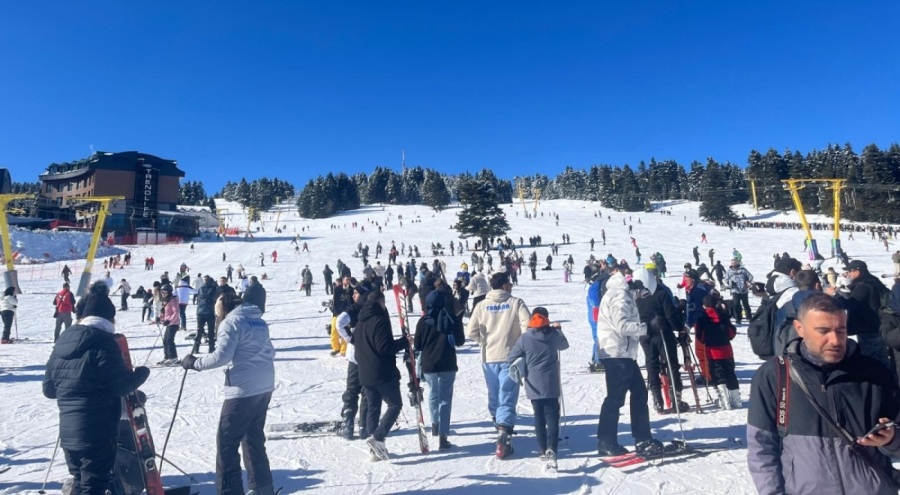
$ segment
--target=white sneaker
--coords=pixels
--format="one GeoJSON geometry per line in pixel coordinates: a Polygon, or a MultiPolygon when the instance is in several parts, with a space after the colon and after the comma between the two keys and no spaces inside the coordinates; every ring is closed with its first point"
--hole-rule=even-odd
{"type": "Polygon", "coordinates": [[[384,441],[376,440],[374,436],[370,436],[366,441],[366,443],[369,447],[372,452],[381,460],[389,460],[389,454],[384,441]]]}
{"type": "Polygon", "coordinates": [[[738,409],[742,408],[742,400],[740,394],[740,390],[738,389],[736,390],[728,390],[728,397],[731,408],[738,409]]]}

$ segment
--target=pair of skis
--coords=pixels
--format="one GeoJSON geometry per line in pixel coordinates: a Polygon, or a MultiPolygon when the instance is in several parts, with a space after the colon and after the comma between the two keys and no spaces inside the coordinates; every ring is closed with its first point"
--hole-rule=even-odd
{"type": "Polygon", "coordinates": [[[423,393],[417,371],[413,339],[410,333],[409,326],[409,319],[406,305],[407,293],[399,284],[393,286],[393,291],[396,299],[399,321],[402,335],[407,339],[408,344],[406,366],[408,370],[410,379],[409,383],[410,389],[410,401],[416,410],[416,414],[419,446],[422,453],[428,453],[429,449],[428,438],[424,418],[422,405],[423,401],[423,393]]]}
{"type": "Polygon", "coordinates": [[[601,461],[605,466],[626,470],[629,468],[653,461],[660,461],[660,463],[670,460],[678,460],[702,457],[719,452],[742,447],[740,440],[735,438],[730,440],[724,447],[720,445],[705,447],[695,447],[678,440],[675,440],[664,446],[661,452],[650,455],[642,455],[635,452],[631,452],[617,456],[602,457],[601,461]]]}

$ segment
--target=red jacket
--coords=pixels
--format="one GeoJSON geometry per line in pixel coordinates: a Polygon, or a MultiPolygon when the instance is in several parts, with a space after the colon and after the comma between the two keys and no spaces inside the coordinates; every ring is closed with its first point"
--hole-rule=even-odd
{"type": "Polygon", "coordinates": [[[713,360],[733,358],[733,351],[730,342],[736,334],[736,329],[730,322],[727,316],[713,308],[704,308],[704,313],[702,313],[695,324],[695,335],[698,341],[705,345],[708,357],[713,360]]]}
{"type": "Polygon", "coordinates": [[[75,300],[74,296],[70,290],[63,289],[55,296],[54,302],[57,312],[62,313],[70,313],[74,310],[75,300]]]}

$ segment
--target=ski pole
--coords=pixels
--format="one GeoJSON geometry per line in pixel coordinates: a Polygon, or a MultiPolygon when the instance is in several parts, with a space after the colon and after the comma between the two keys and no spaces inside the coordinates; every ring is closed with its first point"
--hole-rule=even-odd
{"type": "Polygon", "coordinates": [[[143,365],[146,366],[154,350],[162,335],[162,331],[160,326],[157,322],[158,333],[157,337],[150,351],[146,357],[144,362],[143,365]]]}
{"type": "Polygon", "coordinates": [[[674,407],[678,420],[678,424],[682,439],[682,443],[686,446],[686,441],[680,413],[680,401],[675,389],[674,370],[671,363],[672,359],[670,359],[669,349],[664,336],[662,328],[660,328],[660,337],[662,341],[663,348],[663,352],[666,357],[666,362],[670,377],[672,382],[671,386],[673,393],[673,399],[674,407]]]}
{"type": "MultiPolygon", "coordinates": [[[[182,395],[185,382],[189,370],[185,368],[174,410],[172,419],[164,442],[162,451],[160,455],[164,459],[167,446],[174,424],[175,419],[176,419],[179,406],[182,395]]],[[[161,474],[162,465],[160,465],[159,473],[161,474]]]]}
{"type": "Polygon", "coordinates": [[[199,484],[199,482],[192,476],[179,467],[170,460],[164,457],[160,453],[155,455],[160,458],[161,461],[167,463],[178,471],[182,474],[189,478],[190,481],[195,484],[199,484]]]}
{"type": "Polygon", "coordinates": [[[18,312],[14,313],[14,320],[16,336],[16,339],[18,342],[19,338],[18,332],[17,317],[17,313],[18,312]]]}
{"type": "Polygon", "coordinates": [[[37,492],[42,495],[46,494],[45,490],[46,484],[48,480],[60,444],[60,439],[59,435],[58,435],[53,453],[50,461],[48,465],[44,480],[42,484],[41,489],[37,492]]]}
{"type": "MultiPolygon", "coordinates": [[[[709,391],[708,383],[704,376],[704,386],[708,399],[708,403],[712,403],[714,402],[709,391]]],[[[686,346],[692,357],[694,363],[698,363],[697,359],[696,354],[692,347],[689,345],[686,346]]],[[[702,369],[701,371],[701,377],[702,375],[702,369]]]]}
{"type": "Polygon", "coordinates": [[[559,379],[560,395],[559,402],[560,400],[561,416],[561,427],[562,437],[567,443],[569,438],[566,434],[566,423],[565,404],[562,383],[561,356],[561,352],[557,350],[558,357],[559,379]]]}

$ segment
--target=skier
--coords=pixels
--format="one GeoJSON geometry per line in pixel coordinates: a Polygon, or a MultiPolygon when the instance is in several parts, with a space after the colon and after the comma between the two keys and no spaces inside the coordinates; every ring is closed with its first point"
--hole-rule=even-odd
{"type": "Polygon", "coordinates": [[[163,341],[164,359],[156,364],[164,366],[178,364],[177,353],[175,342],[175,335],[179,328],[180,324],[180,315],[178,299],[174,294],[170,284],[163,284],[160,288],[160,298],[163,304],[163,310],[157,313],[156,323],[160,323],[166,326],[163,341]]]}
{"type": "Polygon", "coordinates": [[[334,273],[326,263],[323,273],[326,295],[331,295],[333,292],[333,285],[332,278],[334,273]]]}
{"type": "Polygon", "coordinates": [[[70,283],[70,279],[69,278],[72,272],[72,271],[68,266],[66,263],[63,268],[61,273],[64,279],[64,283],[68,284],[70,283]]]}
{"type": "Polygon", "coordinates": [[[704,233],[702,233],[701,236],[701,243],[708,243],[706,234],[704,233]]]}
{"type": "Polygon", "coordinates": [[[714,258],[715,252],[716,251],[712,248],[710,248],[708,252],[708,256],[710,261],[710,266],[714,266],[715,264],[714,258]]]}
{"type": "Polygon", "coordinates": [[[180,279],[175,291],[178,299],[180,320],[181,323],[180,330],[187,330],[187,322],[186,309],[190,302],[193,289],[190,284],[189,276],[185,276],[180,279]]]}
{"type": "Polygon", "coordinates": [[[205,282],[205,280],[201,273],[198,273],[197,275],[191,283],[192,289],[192,300],[193,304],[197,304],[199,294],[199,290],[205,282]]]}
{"type": "Polygon", "coordinates": [[[454,382],[458,368],[455,348],[463,345],[465,337],[460,319],[452,314],[452,307],[446,308],[445,290],[434,290],[427,297],[425,303],[425,313],[416,326],[414,350],[420,354],[420,360],[416,362],[421,365],[424,380],[429,385],[429,403],[432,422],[432,436],[437,436],[439,451],[454,447],[448,440],[450,429],[454,382]]]}
{"type": "Polygon", "coordinates": [[[2,317],[3,327],[2,339],[0,341],[3,344],[8,344],[12,343],[11,336],[11,327],[12,327],[18,302],[15,294],[17,289],[14,285],[6,288],[0,301],[0,317],[2,317]]]}
{"type": "Polygon", "coordinates": [[[593,238],[591,238],[590,241],[590,250],[593,251],[594,249],[595,242],[593,238]]]}
{"type": "Polygon", "coordinates": [[[606,285],[606,292],[601,302],[598,320],[598,338],[600,345],[600,356],[604,361],[607,395],[602,405],[598,425],[598,453],[602,456],[616,456],[629,452],[617,442],[619,410],[624,404],[626,393],[630,392],[631,430],[636,443],[635,450],[638,455],[662,453],[663,448],[660,442],[652,438],[649,422],[649,410],[647,404],[647,390],[636,361],[639,338],[647,333],[646,325],[641,322],[636,304],[625,279],[614,264],[611,275],[606,285]]]}
{"type": "Polygon", "coordinates": [[[707,354],[708,366],[711,377],[710,384],[716,388],[719,406],[724,409],[733,409],[741,407],[741,402],[738,379],[735,374],[735,364],[732,347],[730,341],[736,336],[736,330],[729,320],[728,314],[717,307],[717,298],[711,294],[704,297],[703,304],[704,313],[699,317],[694,326],[695,335],[698,341],[703,343],[707,354]]]}
{"type": "Polygon", "coordinates": [[[749,305],[748,296],[749,288],[753,281],[753,277],[748,270],[741,266],[737,259],[733,259],[726,274],[725,282],[730,289],[732,294],[732,313],[734,314],[736,324],[740,325],[742,321],[742,313],[746,313],[747,319],[749,322],[752,315],[749,305]]]}
{"type": "Polygon", "coordinates": [[[717,260],[713,266],[712,270],[718,282],[719,287],[725,288],[723,280],[726,272],[724,267],[721,263],[721,260],[717,260]]]}
{"type": "Polygon", "coordinates": [[[58,340],[60,333],[64,326],[66,330],[72,325],[72,314],[75,304],[75,299],[68,283],[64,283],[61,290],[57,293],[54,299],[55,311],[55,320],[54,341],[58,340]]]}
{"type": "Polygon", "coordinates": [[[360,430],[359,439],[368,439],[368,433],[366,425],[367,401],[360,384],[358,365],[355,356],[355,347],[353,337],[358,321],[358,314],[368,292],[365,286],[358,284],[352,287],[353,303],[347,306],[343,312],[336,318],[336,326],[331,330],[339,332],[342,338],[348,343],[346,354],[348,364],[345,391],[342,395],[341,426],[336,435],[352,441],[354,433],[354,423],[359,411],[359,418],[360,430]]]}
{"type": "Polygon", "coordinates": [[[700,264],[700,258],[698,246],[694,246],[692,252],[693,257],[695,261],[694,265],[696,266],[700,264]]]}
{"type": "Polygon", "coordinates": [[[385,440],[401,411],[402,407],[400,388],[400,373],[396,365],[396,353],[408,347],[408,342],[405,337],[393,338],[390,318],[385,305],[384,293],[376,290],[368,294],[359,313],[357,328],[354,336],[355,354],[359,371],[360,384],[364,389],[367,399],[366,428],[370,436],[366,441],[371,453],[371,460],[387,460],[389,455],[385,444],[385,440]],[[385,414],[381,417],[382,401],[388,405],[385,414]]]}
{"type": "Polygon", "coordinates": [[[213,279],[208,275],[203,278],[203,283],[198,290],[198,294],[196,315],[198,328],[195,338],[192,354],[199,352],[199,347],[204,337],[204,331],[208,342],[209,353],[214,353],[216,346],[215,303],[216,303],[217,289],[216,285],[213,279]]]}
{"type": "Polygon", "coordinates": [[[255,495],[274,495],[274,486],[265,447],[265,421],[275,381],[274,361],[275,351],[270,339],[268,324],[263,319],[259,308],[251,304],[243,304],[236,295],[226,294],[219,301],[223,317],[219,333],[219,345],[215,352],[199,358],[189,354],[181,362],[183,369],[200,371],[217,368],[230,364],[226,377],[224,392],[225,399],[221,411],[217,435],[216,474],[216,487],[219,494],[244,494],[239,449],[244,453],[244,462],[248,472],[249,492],[255,495]]]}
{"type": "Polygon", "coordinates": [[[301,272],[302,287],[305,294],[308,298],[311,294],[311,288],[313,280],[311,271],[306,264],[304,268],[301,272]]]}
{"type": "Polygon", "coordinates": [[[526,372],[524,378],[526,395],[533,405],[536,435],[538,440],[540,457],[549,469],[556,469],[559,435],[561,384],[561,376],[559,352],[568,348],[569,344],[558,323],[550,323],[548,311],[542,307],[538,307],[533,310],[527,331],[522,334],[510,352],[507,360],[512,366],[519,359],[523,359],[526,372]]]}
{"type": "Polygon", "coordinates": [[[591,284],[588,289],[586,298],[588,314],[588,322],[591,329],[593,342],[592,351],[592,357],[589,363],[589,371],[592,372],[602,371],[603,365],[599,355],[599,346],[597,332],[597,322],[600,302],[602,298],[602,293],[603,285],[610,276],[602,269],[591,276],[591,284]]]}
{"type": "Polygon", "coordinates": [[[121,292],[120,306],[119,311],[128,311],[128,299],[131,292],[131,288],[127,281],[123,278],[120,283],[112,294],[119,292],[121,292]]]}
{"type": "Polygon", "coordinates": [[[273,261],[273,263],[277,263],[277,259],[278,255],[277,250],[273,250],[271,254],[273,261]]]}
{"type": "Polygon", "coordinates": [[[516,382],[509,378],[509,365],[506,359],[513,344],[528,327],[530,314],[523,300],[511,295],[512,286],[507,273],[497,272],[491,278],[491,290],[487,295],[483,304],[477,305],[473,311],[466,330],[466,337],[479,344],[481,348],[482,366],[488,390],[488,408],[498,432],[496,454],[500,460],[514,453],[510,440],[516,421],[516,403],[519,391],[516,382]]]}
{"type": "Polygon", "coordinates": [[[232,281],[233,283],[233,268],[231,264],[229,264],[226,269],[226,274],[227,282],[231,283],[232,281]]]}
{"type": "Polygon", "coordinates": [[[101,281],[93,284],[79,303],[79,322],[62,334],[54,346],[46,367],[43,383],[43,395],[49,399],[56,399],[59,409],[59,444],[63,449],[69,472],[74,478],[71,493],[104,494],[109,489],[115,464],[119,423],[122,416],[121,397],[136,389],[146,380],[150,372],[148,368],[141,366],[131,371],[125,365],[120,349],[114,338],[115,307],[108,297],[108,287],[101,281]]]}
{"type": "Polygon", "coordinates": [[[259,308],[262,314],[264,314],[266,309],[266,291],[256,276],[251,276],[249,279],[249,284],[243,293],[242,298],[244,303],[254,305],[259,308]]]}
{"type": "MultiPolygon", "coordinates": [[[[661,375],[665,374],[674,389],[674,396],[670,396],[676,412],[688,411],[691,407],[681,399],[683,386],[677,352],[678,348],[675,332],[681,332],[683,327],[672,297],[666,290],[658,290],[656,275],[643,266],[634,271],[633,278],[637,287],[635,301],[641,322],[647,327],[647,334],[640,337],[640,343],[644,352],[650,392],[657,413],[663,414],[667,413],[664,405],[661,375]]],[[[672,393],[672,388],[666,391],[667,396],[672,393]]]]}

